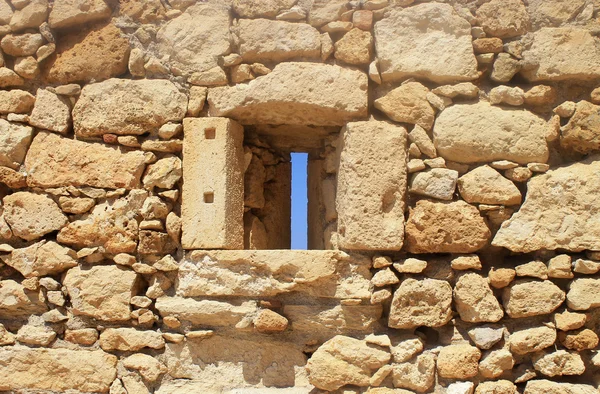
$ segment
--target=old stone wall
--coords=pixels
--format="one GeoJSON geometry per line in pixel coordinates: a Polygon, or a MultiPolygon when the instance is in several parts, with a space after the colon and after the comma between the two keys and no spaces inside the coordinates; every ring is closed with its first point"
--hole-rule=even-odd
{"type": "Polygon", "coordinates": [[[599,394],[600,377],[600,0],[0,0],[0,393],[38,393],[185,394],[189,393],[552,394],[599,394]],[[309,250],[290,250],[291,152],[308,152],[309,250]]]}

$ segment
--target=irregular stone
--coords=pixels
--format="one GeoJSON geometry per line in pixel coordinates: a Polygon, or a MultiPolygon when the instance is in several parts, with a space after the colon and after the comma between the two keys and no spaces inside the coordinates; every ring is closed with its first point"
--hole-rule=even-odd
{"type": "Polygon", "coordinates": [[[21,76],[14,71],[6,67],[0,67],[0,87],[4,88],[9,87],[19,87],[25,84],[25,80],[21,76]]]}
{"type": "Polygon", "coordinates": [[[65,226],[68,222],[67,218],[62,212],[56,203],[46,195],[27,192],[16,192],[3,198],[4,206],[4,218],[11,228],[14,235],[26,240],[31,241],[51,232],[58,230],[65,226]]]}
{"type": "Polygon", "coordinates": [[[0,316],[22,317],[27,317],[31,314],[40,314],[46,312],[47,308],[44,295],[42,291],[33,291],[26,289],[23,285],[18,283],[13,280],[2,280],[0,283],[0,316]]]}
{"type": "Polygon", "coordinates": [[[499,53],[503,52],[503,41],[499,38],[477,38],[472,42],[475,53],[480,54],[491,54],[490,63],[493,58],[493,54],[499,53]]]}
{"type": "Polygon", "coordinates": [[[507,248],[514,252],[527,252],[543,249],[555,250],[560,249],[571,251],[594,250],[600,249],[600,233],[598,227],[591,224],[595,221],[592,207],[597,205],[597,199],[593,198],[593,193],[600,185],[600,177],[598,172],[600,165],[597,157],[591,157],[580,162],[550,170],[546,173],[534,177],[527,183],[527,198],[519,210],[508,220],[504,222],[491,244],[507,248]],[[547,190],[555,190],[549,194],[547,190]]]}
{"type": "Polygon", "coordinates": [[[297,0],[267,0],[259,2],[251,0],[233,0],[233,9],[239,17],[248,18],[260,18],[267,17],[272,18],[277,16],[281,11],[289,9],[295,4],[297,0]]]}
{"type": "Polygon", "coordinates": [[[437,359],[437,371],[439,376],[443,378],[454,379],[464,379],[476,376],[478,372],[478,363],[481,356],[480,350],[467,344],[459,344],[446,346],[441,349],[437,359]]]}
{"type": "Polygon", "coordinates": [[[48,16],[48,0],[32,0],[26,2],[23,8],[15,10],[14,14],[13,14],[9,25],[11,30],[15,32],[29,28],[36,28],[44,22],[48,16]]]}
{"type": "Polygon", "coordinates": [[[422,171],[415,174],[411,177],[409,192],[442,200],[452,200],[456,186],[458,175],[458,171],[441,168],[434,168],[427,171],[422,171]]]}
{"type": "Polygon", "coordinates": [[[145,157],[142,151],[123,152],[119,149],[96,143],[88,143],[59,136],[53,133],[41,131],[35,137],[25,159],[25,167],[28,174],[28,186],[35,187],[87,186],[106,188],[134,188],[140,186],[140,179],[145,167],[145,157]]]}
{"type": "Polygon", "coordinates": [[[19,114],[29,113],[32,109],[34,107],[35,97],[28,92],[17,89],[7,91],[5,90],[0,90],[0,114],[16,113],[19,114]]]}
{"type": "Polygon", "coordinates": [[[172,67],[185,75],[189,75],[195,72],[203,72],[217,66],[217,62],[220,57],[229,53],[231,48],[229,27],[231,23],[231,16],[227,5],[216,2],[207,3],[201,2],[188,7],[182,14],[163,25],[156,34],[158,53],[162,56],[168,55],[172,67]],[[200,19],[204,23],[197,23],[200,19]]]}
{"type": "Polygon", "coordinates": [[[425,392],[435,383],[435,356],[429,353],[420,355],[415,360],[403,363],[393,364],[393,383],[394,387],[404,388],[418,392],[425,392]]]}
{"type": "Polygon", "coordinates": [[[433,131],[434,141],[438,154],[448,160],[463,163],[489,162],[496,160],[509,160],[522,164],[530,162],[546,162],[548,158],[548,148],[546,142],[546,124],[543,119],[528,111],[502,108],[492,106],[482,101],[475,104],[458,104],[444,110],[438,117],[433,131]]]}
{"type": "Polygon", "coordinates": [[[481,326],[473,328],[468,331],[468,335],[478,348],[486,350],[490,349],[504,337],[505,328],[501,327],[497,328],[493,326],[481,326]]]}
{"type": "Polygon", "coordinates": [[[574,310],[588,310],[588,309],[600,307],[600,279],[584,278],[579,278],[574,280],[570,283],[569,290],[567,294],[567,306],[574,310]]]}
{"type": "MultiPolygon", "coordinates": [[[[123,36],[120,29],[111,23],[103,23],[98,25],[94,25],[86,29],[82,29],[64,36],[56,45],[56,51],[43,65],[44,78],[50,83],[57,84],[66,84],[76,82],[100,81],[126,73],[127,69],[130,49],[128,39],[123,36]]],[[[105,116],[110,113],[106,111],[105,116]]]]}
{"type": "Polygon", "coordinates": [[[48,22],[51,28],[57,29],[68,28],[76,26],[80,26],[106,19],[111,15],[112,11],[110,7],[106,4],[105,0],[94,0],[90,1],[76,0],[55,0],[48,18],[48,22]]]}
{"type": "Polygon", "coordinates": [[[405,8],[393,9],[389,15],[375,23],[374,31],[377,55],[379,59],[381,75],[384,82],[401,80],[411,76],[425,78],[437,83],[444,83],[475,80],[477,76],[477,62],[474,55],[471,40],[471,27],[468,21],[459,16],[449,4],[429,3],[405,8]],[[421,55],[427,53],[426,58],[421,55]]]}
{"type": "Polygon", "coordinates": [[[513,332],[508,340],[511,352],[520,355],[536,352],[553,345],[557,338],[556,329],[545,326],[541,326],[537,327],[529,328],[513,332]]]}
{"type": "Polygon", "coordinates": [[[564,331],[576,330],[584,325],[586,321],[586,315],[582,313],[577,313],[566,311],[554,314],[554,321],[556,325],[557,329],[564,331]]]}
{"type": "Polygon", "coordinates": [[[269,75],[257,78],[247,84],[239,84],[232,87],[221,87],[210,89],[208,95],[208,101],[210,105],[209,116],[224,116],[236,119],[243,124],[281,124],[304,125],[342,125],[357,118],[364,118],[367,114],[367,93],[368,77],[363,72],[324,64],[287,62],[277,65],[269,75]],[[274,91],[273,86],[279,87],[274,91]]]}
{"type": "Polygon", "coordinates": [[[466,255],[457,257],[452,259],[451,264],[451,268],[454,270],[482,270],[482,264],[480,259],[478,255],[474,254],[472,255],[466,255]]]}
{"type": "Polygon", "coordinates": [[[27,324],[21,327],[18,331],[16,337],[20,344],[25,344],[41,346],[48,346],[56,337],[56,332],[46,326],[38,326],[27,324]]]}
{"type": "Polygon", "coordinates": [[[524,66],[520,73],[531,82],[542,81],[562,81],[567,80],[572,81],[576,80],[585,81],[596,79],[600,76],[600,51],[594,38],[587,29],[563,27],[561,28],[542,28],[531,35],[532,44],[522,52],[524,66]]]}
{"type": "Polygon", "coordinates": [[[569,120],[567,124],[561,128],[560,139],[561,147],[580,153],[585,154],[600,150],[600,107],[584,100],[577,103],[575,112],[569,120]]]}
{"type": "Polygon", "coordinates": [[[162,336],[159,332],[147,330],[149,331],[136,330],[135,328],[108,328],[101,333],[99,342],[102,349],[106,351],[112,351],[116,350],[123,351],[137,351],[144,348],[161,349],[165,347],[165,342],[162,336]]]}
{"type": "Polygon", "coordinates": [[[457,311],[458,311],[462,320],[472,323],[487,322],[498,322],[504,315],[503,310],[488,284],[488,280],[479,274],[473,273],[468,273],[461,276],[456,283],[454,290],[454,299],[457,311]]]}
{"type": "Polygon", "coordinates": [[[24,34],[14,35],[12,34],[4,36],[0,42],[0,45],[4,53],[15,57],[21,57],[34,55],[38,49],[45,42],[41,34],[31,33],[26,33],[24,34]]]}
{"type": "Polygon", "coordinates": [[[19,249],[14,249],[9,258],[5,259],[4,262],[18,271],[26,278],[37,277],[56,274],[77,265],[77,256],[74,250],[62,246],[52,241],[43,240],[28,247],[19,249]]]}
{"type": "Polygon", "coordinates": [[[559,332],[559,339],[561,343],[565,348],[579,352],[587,350],[595,349],[599,343],[599,339],[597,334],[593,331],[589,329],[583,329],[578,331],[566,332],[559,332]]]}
{"type": "Polygon", "coordinates": [[[434,110],[429,103],[426,97],[429,90],[425,86],[418,82],[408,82],[394,89],[384,96],[375,100],[374,104],[376,108],[383,112],[394,121],[416,124],[427,130],[431,130],[435,118],[435,114],[434,110]]]}
{"type": "Polygon", "coordinates": [[[319,31],[308,24],[264,19],[239,19],[237,26],[234,26],[234,31],[237,35],[239,40],[239,53],[245,62],[280,62],[288,60],[301,58],[310,59],[319,59],[321,54],[321,44],[319,31]]]}
{"type": "Polygon", "coordinates": [[[0,390],[16,391],[43,390],[58,392],[74,391],[87,392],[108,392],[110,386],[116,376],[117,357],[106,353],[100,350],[91,351],[79,350],[32,348],[24,346],[15,346],[13,347],[0,347],[0,360],[2,360],[0,371],[0,390]]]}
{"type": "Polygon", "coordinates": [[[373,38],[370,31],[365,31],[358,28],[353,28],[335,43],[335,51],[334,55],[336,59],[351,65],[364,65],[369,63],[373,55],[373,38]]]}
{"type": "Polygon", "coordinates": [[[12,168],[12,169],[17,170],[22,163],[30,143],[32,139],[33,129],[30,127],[0,119],[0,165],[12,168]]]}
{"type": "Polygon", "coordinates": [[[479,383],[475,392],[475,394],[517,394],[518,392],[517,387],[511,381],[505,380],[500,380],[496,381],[488,381],[479,383]]]}
{"type": "Polygon", "coordinates": [[[39,76],[40,72],[38,65],[38,61],[32,56],[22,57],[16,59],[14,65],[14,71],[20,76],[26,79],[34,79],[39,76]]]}
{"type": "Polygon", "coordinates": [[[497,86],[490,90],[489,95],[490,104],[495,105],[504,104],[516,106],[521,106],[524,102],[524,91],[519,87],[511,87],[503,85],[501,86],[497,86]]]}
{"type": "Polygon", "coordinates": [[[421,199],[410,211],[406,226],[406,250],[411,253],[472,253],[484,247],[491,236],[490,230],[476,208],[463,201],[447,202],[433,202],[421,199]]]}
{"type": "Polygon", "coordinates": [[[408,136],[410,141],[413,143],[415,143],[421,152],[431,158],[437,157],[437,155],[435,147],[429,136],[423,127],[416,125],[415,126],[408,136]]]}
{"type": "Polygon", "coordinates": [[[339,298],[353,298],[368,299],[370,295],[370,275],[369,271],[370,261],[359,256],[352,256],[340,251],[261,250],[251,251],[224,251],[195,251],[187,254],[179,264],[178,279],[176,286],[178,295],[186,297],[238,296],[247,297],[268,297],[290,292],[300,292],[318,297],[339,298]]]}
{"type": "Polygon", "coordinates": [[[508,38],[518,36],[526,33],[529,26],[529,16],[526,9],[521,0],[493,0],[483,4],[477,9],[476,17],[479,23],[486,33],[491,36],[503,38],[508,38]]]}
{"type": "Polygon", "coordinates": [[[195,326],[209,327],[234,326],[243,320],[249,318],[257,312],[257,308],[256,303],[251,301],[240,303],[232,303],[209,300],[205,300],[197,301],[189,298],[175,297],[159,297],[156,301],[156,308],[162,317],[174,317],[181,321],[188,322],[195,326]]]}
{"type": "Polygon", "coordinates": [[[158,130],[164,123],[181,121],[185,115],[187,106],[187,98],[184,94],[179,92],[174,84],[166,80],[135,80],[111,79],[106,81],[85,86],[73,110],[73,123],[76,134],[81,137],[90,137],[110,133],[120,135],[133,134],[137,135],[158,130]]]}
{"type": "Polygon", "coordinates": [[[67,100],[53,93],[46,89],[38,89],[36,93],[36,99],[34,107],[30,117],[29,124],[35,127],[61,133],[66,133],[70,125],[71,116],[70,115],[70,107],[67,100]]]}
{"type": "Polygon", "coordinates": [[[435,327],[442,326],[449,322],[452,317],[452,287],[445,281],[431,279],[417,280],[410,278],[404,280],[394,294],[389,315],[388,326],[393,328],[408,329],[412,329],[420,326],[435,327]]]}
{"type": "Polygon", "coordinates": [[[450,98],[463,97],[470,98],[474,98],[478,96],[479,90],[477,86],[470,82],[465,82],[452,85],[445,85],[437,87],[432,90],[432,93],[446,97],[450,98]]]}
{"type": "Polygon", "coordinates": [[[279,332],[285,331],[288,325],[288,319],[273,311],[268,309],[263,309],[259,311],[257,316],[253,321],[255,328],[258,332],[266,333],[270,333],[279,332]]]}
{"type": "Polygon", "coordinates": [[[526,105],[534,106],[551,105],[556,101],[558,95],[556,90],[554,87],[545,85],[537,85],[525,92],[524,99],[526,105]]]}
{"type": "Polygon", "coordinates": [[[538,278],[544,280],[548,279],[547,268],[546,264],[540,261],[533,261],[528,263],[519,265],[515,267],[515,271],[517,276],[522,277],[533,277],[538,278]]]}
{"type": "Polygon", "coordinates": [[[565,300],[565,293],[557,286],[550,281],[517,280],[508,287],[504,289],[502,297],[505,310],[508,315],[512,318],[520,318],[547,314],[551,313],[559,307],[565,300]]]}
{"type": "Polygon", "coordinates": [[[387,268],[376,272],[371,281],[375,287],[382,287],[399,283],[399,279],[398,278],[391,269],[387,268]]]}
{"type": "MultiPolygon", "coordinates": [[[[521,67],[521,63],[517,60],[512,58],[510,54],[506,53],[499,53],[494,63],[492,72],[490,78],[494,81],[500,83],[507,83],[520,71],[521,67]]],[[[510,104],[513,105],[521,105],[519,104],[510,104]]],[[[521,0],[515,0],[519,2],[521,0]]],[[[491,98],[491,92],[490,94],[490,100],[491,98]]]]}
{"type": "Polygon", "coordinates": [[[574,394],[596,394],[597,390],[593,386],[584,384],[575,384],[556,382],[545,380],[529,380],[525,389],[524,394],[574,394]]]}
{"type": "Polygon", "coordinates": [[[457,382],[449,384],[447,390],[447,394],[473,394],[474,389],[474,385],[475,386],[473,382],[457,382]]]}
{"type": "Polygon", "coordinates": [[[506,349],[499,349],[490,352],[485,355],[479,364],[479,373],[484,377],[490,379],[494,379],[513,368],[515,361],[511,352],[506,349]]]}
{"type": "Polygon", "coordinates": [[[13,345],[15,342],[15,336],[4,327],[4,325],[0,324],[0,346],[13,345]]]}
{"type": "Polygon", "coordinates": [[[124,367],[138,371],[143,378],[147,381],[152,382],[156,381],[161,375],[167,372],[167,369],[165,365],[151,356],[139,353],[127,357],[122,360],[124,367]]]}
{"type": "Polygon", "coordinates": [[[369,380],[373,372],[389,362],[391,357],[389,352],[370,346],[362,341],[349,337],[338,335],[321,345],[308,361],[306,366],[310,383],[323,390],[335,390],[347,384],[359,386],[369,386],[369,380]]]}
{"type": "Polygon", "coordinates": [[[291,321],[291,331],[311,333],[322,333],[326,338],[333,333],[360,332],[371,332],[376,326],[382,314],[382,309],[381,305],[337,305],[333,307],[329,306],[293,305],[286,305],[283,310],[283,314],[291,321]]]}
{"type": "Polygon", "coordinates": [[[351,122],[342,129],[343,141],[337,178],[337,187],[336,206],[338,217],[337,230],[339,234],[341,247],[349,249],[376,250],[397,250],[402,247],[404,234],[404,216],[406,181],[406,130],[402,127],[379,121],[351,122]]]}
{"type": "Polygon", "coordinates": [[[393,265],[395,270],[399,273],[422,273],[427,267],[427,261],[422,260],[414,258],[408,258],[403,261],[399,262],[395,262],[393,265]]]}
{"type": "Polygon", "coordinates": [[[600,271],[600,262],[596,262],[591,260],[577,259],[574,263],[574,270],[576,273],[589,274],[594,274],[600,271]]]}
{"type": "Polygon", "coordinates": [[[583,361],[578,353],[568,352],[564,350],[558,350],[552,353],[542,352],[538,353],[533,356],[533,365],[536,370],[549,377],[571,375],[580,375],[584,373],[585,369],[583,361]]]}
{"type": "Polygon", "coordinates": [[[63,283],[71,299],[73,315],[87,316],[104,321],[126,321],[130,319],[130,300],[137,289],[137,274],[133,271],[116,266],[94,266],[86,271],[80,267],[71,268],[64,277],[63,283]]]}
{"type": "Polygon", "coordinates": [[[574,276],[571,270],[572,268],[572,261],[571,256],[564,254],[553,257],[548,262],[548,276],[551,278],[557,278],[570,279],[574,276]]]}
{"type": "Polygon", "coordinates": [[[12,8],[8,0],[3,0],[1,1],[0,2],[0,24],[4,25],[4,26],[8,25],[14,13],[12,8]]]}

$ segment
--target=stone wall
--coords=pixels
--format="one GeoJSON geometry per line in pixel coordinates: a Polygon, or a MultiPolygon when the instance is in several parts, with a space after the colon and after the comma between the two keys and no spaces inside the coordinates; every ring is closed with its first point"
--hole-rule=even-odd
{"type": "Polygon", "coordinates": [[[0,393],[223,393],[238,394],[275,393],[598,394],[600,383],[600,155],[600,0],[0,0],[0,393]],[[308,152],[309,250],[290,250],[291,152],[308,152]]]}

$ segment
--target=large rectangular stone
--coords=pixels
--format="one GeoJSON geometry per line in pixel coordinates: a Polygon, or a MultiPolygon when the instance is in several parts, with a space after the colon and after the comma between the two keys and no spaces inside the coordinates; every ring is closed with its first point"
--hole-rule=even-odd
{"type": "Polygon", "coordinates": [[[31,348],[23,346],[14,346],[12,347],[0,347],[0,390],[14,392],[22,390],[45,390],[56,392],[74,391],[88,393],[107,393],[111,384],[116,377],[116,371],[117,357],[100,350],[90,351],[80,351],[64,349],[53,349],[31,348]]]}
{"type": "Polygon", "coordinates": [[[184,118],[183,175],[184,181],[182,199],[182,245],[184,249],[243,249],[244,178],[244,169],[243,146],[244,130],[238,123],[226,118],[184,118]]]}
{"type": "Polygon", "coordinates": [[[297,292],[319,297],[338,298],[370,298],[370,260],[360,255],[349,255],[341,251],[265,250],[237,250],[235,251],[195,251],[187,254],[180,264],[176,286],[177,295],[187,297],[208,297],[230,296],[269,297],[284,293],[297,292]]]}
{"type": "Polygon", "coordinates": [[[192,325],[205,327],[224,326],[233,327],[246,317],[250,317],[257,312],[257,307],[256,302],[251,301],[232,303],[213,300],[195,300],[191,298],[175,297],[161,297],[156,300],[156,308],[162,317],[171,316],[175,317],[179,320],[191,323],[192,325]]]}
{"type": "Polygon", "coordinates": [[[63,137],[51,132],[40,131],[33,140],[25,159],[25,167],[27,174],[27,183],[31,187],[89,186],[103,188],[124,188],[131,189],[140,187],[140,180],[145,167],[145,159],[144,152],[140,151],[126,152],[118,148],[109,146],[99,143],[89,143],[63,137]]]}
{"type": "Polygon", "coordinates": [[[283,310],[283,314],[288,318],[291,323],[291,330],[309,332],[330,335],[334,333],[345,333],[354,331],[367,332],[371,332],[378,325],[378,321],[382,314],[382,305],[337,305],[333,306],[321,305],[286,305],[283,310]]]}
{"type": "Polygon", "coordinates": [[[338,171],[336,204],[337,208],[339,241],[342,248],[356,250],[398,250],[403,246],[405,197],[407,185],[406,146],[407,131],[402,127],[380,121],[350,122],[342,129],[343,143],[341,147],[340,162],[338,171]]]}

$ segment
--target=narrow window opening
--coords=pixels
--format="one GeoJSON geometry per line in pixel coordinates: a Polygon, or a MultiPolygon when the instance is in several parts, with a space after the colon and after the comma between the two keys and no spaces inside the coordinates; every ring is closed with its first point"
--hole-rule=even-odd
{"type": "Polygon", "coordinates": [[[216,137],[216,128],[212,127],[211,128],[207,128],[204,130],[205,134],[205,139],[215,139],[216,137]]]}
{"type": "Polygon", "coordinates": [[[214,201],[214,193],[212,192],[205,192],[204,195],[204,202],[212,204],[214,201]]]}
{"type": "Polygon", "coordinates": [[[292,183],[291,202],[291,249],[304,250],[308,249],[308,187],[308,153],[291,153],[291,162],[292,172],[291,179],[292,183]]]}

